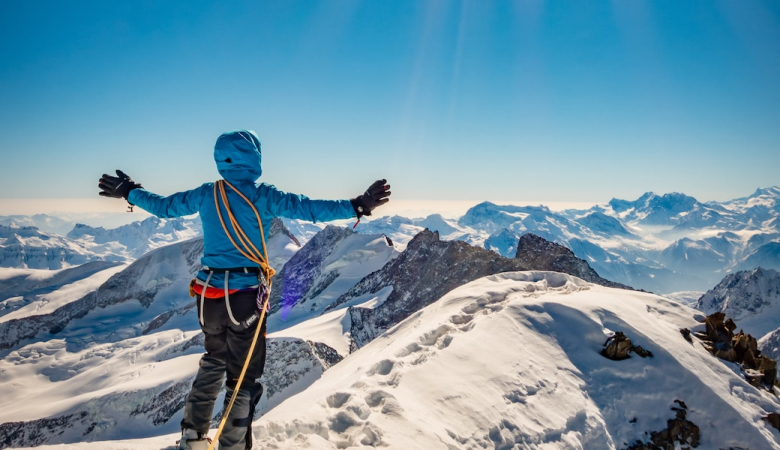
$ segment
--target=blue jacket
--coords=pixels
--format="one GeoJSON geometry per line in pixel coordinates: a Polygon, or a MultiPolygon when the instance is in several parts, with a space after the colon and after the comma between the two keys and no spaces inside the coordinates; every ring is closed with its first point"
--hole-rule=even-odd
{"type": "MultiPolygon", "coordinates": [[[[262,220],[264,236],[268,239],[273,217],[281,217],[311,221],[326,221],[356,217],[356,213],[349,200],[314,200],[302,195],[286,193],[269,184],[254,182],[262,175],[260,143],[253,131],[240,130],[221,134],[215,145],[214,156],[220,175],[244,194],[256,207],[262,220]]],[[[204,237],[204,254],[201,260],[203,266],[221,268],[250,267],[257,266],[238,252],[226,235],[217,212],[214,195],[214,183],[210,182],[194,189],[163,197],[141,188],[132,190],[128,197],[128,201],[159,217],[166,218],[176,217],[200,213],[204,237]]],[[[244,231],[262,253],[262,244],[255,214],[242,198],[226,186],[227,195],[231,210],[244,231]]],[[[257,285],[256,275],[231,272],[228,287],[239,289],[257,285]]],[[[224,287],[223,274],[214,273],[209,284],[218,288],[224,287]]],[[[222,214],[230,231],[227,214],[223,207],[222,214]]],[[[197,277],[204,281],[206,276],[201,270],[197,277]]]]}

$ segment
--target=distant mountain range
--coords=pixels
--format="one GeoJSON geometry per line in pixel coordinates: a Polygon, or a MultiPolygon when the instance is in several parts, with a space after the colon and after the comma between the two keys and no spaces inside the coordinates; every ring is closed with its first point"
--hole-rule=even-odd
{"type": "Polygon", "coordinates": [[[730,201],[701,203],[692,197],[676,193],[661,195],[648,192],[635,201],[615,199],[587,210],[552,211],[546,207],[501,205],[485,202],[471,208],[458,220],[445,219],[436,215],[421,219],[386,217],[358,225],[359,232],[388,234],[396,242],[408,242],[412,236],[425,228],[440,232],[443,239],[464,241],[493,250],[505,256],[513,256],[520,236],[529,232],[570,248],[578,258],[585,259],[602,277],[640,289],[661,293],[708,289],[730,272],[757,267],[780,269],[780,187],[759,189],[751,196],[730,201]]]}
{"type": "MultiPolygon", "coordinates": [[[[604,278],[640,289],[661,293],[707,290],[731,272],[759,267],[780,270],[780,187],[758,189],[750,196],[725,202],[700,202],[692,197],[678,193],[660,195],[649,192],[632,201],[615,199],[587,210],[553,211],[543,206],[510,206],[483,202],[471,208],[457,220],[444,218],[437,214],[425,218],[383,217],[376,219],[365,218],[355,230],[363,234],[384,234],[402,249],[416,235],[424,229],[438,232],[442,239],[462,241],[494,251],[506,257],[514,257],[520,236],[530,232],[571,249],[577,257],[585,260],[604,278]]],[[[67,221],[44,215],[0,217],[0,241],[0,267],[59,269],[97,260],[112,261],[132,261],[154,248],[194,237],[201,233],[199,219],[149,219],[113,229],[107,229],[77,224],[64,236],[31,228],[34,223],[49,229],[66,226],[67,221]]],[[[283,219],[285,226],[302,246],[326,225],[283,219]]]]}

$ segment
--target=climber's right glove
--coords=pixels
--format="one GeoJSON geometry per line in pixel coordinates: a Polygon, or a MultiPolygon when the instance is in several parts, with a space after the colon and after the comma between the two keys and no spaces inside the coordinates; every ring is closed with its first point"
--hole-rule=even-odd
{"type": "Polygon", "coordinates": [[[388,202],[391,194],[389,190],[390,186],[386,184],[386,179],[382,179],[375,182],[366,190],[364,194],[350,200],[358,218],[365,216],[370,216],[372,211],[377,207],[388,202]]]}
{"type": "Polygon", "coordinates": [[[100,196],[115,198],[124,198],[126,201],[131,190],[144,187],[140,184],[134,182],[130,177],[120,170],[116,170],[117,177],[103,174],[99,181],[99,188],[101,189],[100,196]]]}

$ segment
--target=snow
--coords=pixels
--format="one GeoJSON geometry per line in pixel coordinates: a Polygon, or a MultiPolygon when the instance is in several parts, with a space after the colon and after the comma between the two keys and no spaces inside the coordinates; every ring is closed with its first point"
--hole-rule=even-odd
{"type": "Polygon", "coordinates": [[[553,273],[523,272],[487,277],[463,286],[393,329],[324,374],[320,380],[302,394],[293,397],[256,422],[256,436],[263,448],[344,448],[386,444],[391,448],[479,448],[517,444],[524,448],[622,448],[650,431],[664,428],[675,399],[681,399],[689,405],[689,418],[702,428],[702,449],[740,445],[751,448],[780,448],[773,432],[759,417],[780,407],[776,398],[754,388],[699,346],[692,346],[680,337],[679,328],[699,325],[693,319],[696,311],[654,295],[621,291],[587,284],[573,277],[553,273]],[[614,362],[599,356],[605,329],[625,331],[639,345],[654,352],[655,358],[614,362]],[[745,425],[745,432],[736,437],[732,431],[745,425]]]}
{"type": "MultiPolygon", "coordinates": [[[[47,314],[66,304],[76,300],[91,292],[95,291],[112,276],[126,268],[128,264],[122,264],[100,271],[92,275],[74,282],[57,287],[51,292],[35,296],[35,300],[16,310],[0,317],[0,323],[10,320],[34,315],[47,314]]],[[[50,278],[41,276],[50,271],[38,270],[33,271],[28,269],[27,272],[31,272],[27,278],[29,280],[50,278]]],[[[9,272],[26,272],[19,269],[0,269],[0,278],[7,276],[9,272]]],[[[7,304],[10,300],[17,299],[24,302],[23,297],[15,297],[0,303],[0,305],[7,304]]],[[[0,306],[1,311],[4,306],[0,306]]]]}
{"type": "Polygon", "coordinates": [[[322,263],[322,274],[332,273],[338,275],[315,298],[295,305],[291,308],[271,315],[268,322],[270,329],[283,329],[288,328],[322,314],[324,310],[364,277],[371,273],[380,269],[391,260],[401,253],[395,245],[389,246],[383,235],[353,234],[340,242],[328,257],[322,263]]]}
{"type": "MultiPolygon", "coordinates": [[[[3,376],[0,382],[5,394],[0,401],[0,423],[30,420],[61,414],[82,403],[106,397],[117,392],[132,392],[180,381],[193,375],[201,355],[191,354],[168,360],[158,360],[168,347],[194,336],[197,332],[182,333],[179,329],[131,338],[119,342],[93,345],[79,351],[69,351],[70,344],[65,339],[56,339],[29,345],[18,351],[11,352],[0,364],[0,372],[3,376]]],[[[127,434],[127,429],[120,432],[127,434]]]]}
{"type": "Polygon", "coordinates": [[[702,449],[735,446],[778,449],[777,434],[760,419],[769,411],[777,411],[780,405],[776,397],[752,387],[727,365],[711,356],[699,345],[692,346],[680,337],[679,328],[696,326],[696,311],[652,294],[626,292],[592,285],[562,274],[535,272],[518,272],[483,278],[451,292],[438,302],[403,322],[325,373],[313,386],[271,411],[255,423],[255,435],[261,448],[337,448],[387,445],[391,448],[509,448],[516,443],[522,448],[622,448],[645,436],[644,432],[664,429],[675,399],[681,399],[689,406],[688,418],[702,428],[702,449]],[[600,357],[605,330],[621,330],[656,356],[650,360],[637,357],[617,362],[600,357]]]}
{"type": "MultiPolygon", "coordinates": [[[[594,286],[571,276],[548,272],[515,272],[482,278],[453,291],[325,372],[312,386],[273,409],[254,423],[256,447],[268,449],[320,449],[380,447],[414,449],[524,448],[529,449],[621,449],[648,436],[644,433],[664,429],[677,399],[687,403],[689,419],[701,428],[701,448],[729,448],[780,449],[779,434],[760,418],[780,409],[780,401],[773,395],[750,386],[734,367],[711,356],[700,344],[688,344],[679,333],[681,327],[696,327],[697,311],[655,295],[594,286]],[[606,334],[616,330],[624,331],[635,343],[653,352],[653,358],[610,361],[599,354],[606,334]]],[[[172,434],[152,439],[37,447],[43,450],[104,449],[139,450],[173,444],[178,435],[172,434]]]]}
{"type": "Polygon", "coordinates": [[[680,291],[663,295],[666,297],[676,301],[687,306],[694,307],[696,303],[700,297],[706,293],[702,291],[680,291]]]}

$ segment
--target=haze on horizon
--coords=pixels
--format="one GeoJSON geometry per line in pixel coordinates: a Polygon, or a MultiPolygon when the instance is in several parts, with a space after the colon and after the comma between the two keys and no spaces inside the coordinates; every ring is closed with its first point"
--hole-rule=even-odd
{"type": "Polygon", "coordinates": [[[239,128],[255,129],[263,145],[264,181],[316,198],[345,198],[358,194],[376,177],[389,179],[395,200],[444,202],[515,201],[587,204],[603,203],[614,197],[633,200],[645,192],[681,192],[703,201],[723,201],[750,195],[756,188],[777,185],[780,161],[780,3],[767,1],[556,3],[537,1],[497,2],[403,1],[382,3],[351,0],[340,2],[238,2],[228,6],[201,1],[139,4],[87,1],[3,2],[0,6],[0,147],[0,199],[79,199],[96,197],[99,175],[120,167],[150,190],[164,195],[194,187],[218,177],[211,155],[214,140],[223,131],[239,128]]]}

